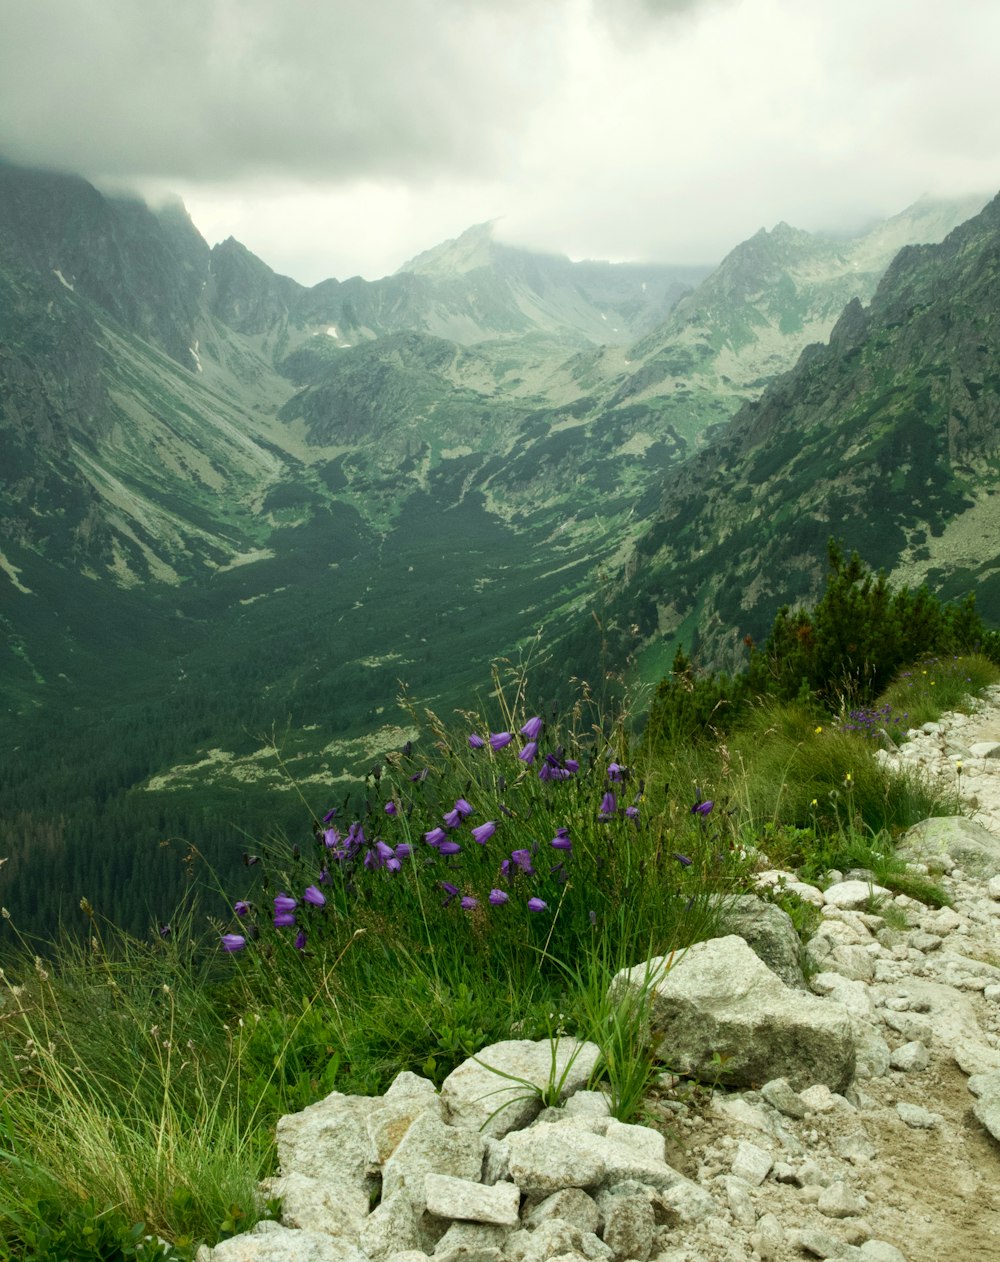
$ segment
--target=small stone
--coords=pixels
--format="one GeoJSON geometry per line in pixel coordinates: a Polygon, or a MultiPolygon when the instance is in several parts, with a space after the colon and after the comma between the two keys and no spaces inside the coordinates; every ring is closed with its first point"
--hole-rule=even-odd
{"type": "Polygon", "coordinates": [[[929,1054],[927,1049],[921,1041],[914,1041],[905,1044],[891,1053],[890,1058],[890,1064],[892,1068],[905,1072],[921,1071],[927,1068],[929,1061],[929,1054]]]}
{"type": "Polygon", "coordinates": [[[425,1179],[426,1208],[432,1214],[445,1218],[512,1227],[519,1222],[520,1189],[512,1182],[499,1182],[491,1186],[451,1176],[428,1173],[425,1179]]]}
{"type": "Polygon", "coordinates": [[[871,897],[891,897],[891,891],[875,883],[861,880],[844,881],[828,886],[824,893],[825,905],[847,909],[854,909],[864,906],[871,897]]]}
{"type": "Polygon", "coordinates": [[[940,1114],[934,1113],[920,1106],[901,1101],[896,1104],[896,1112],[904,1123],[914,1129],[933,1129],[937,1127],[944,1121],[940,1114]]]}
{"type": "Polygon", "coordinates": [[[648,1258],[652,1249],[654,1225],[654,1214],[652,1205],[646,1196],[633,1194],[622,1196],[611,1196],[605,1204],[603,1241],[612,1251],[616,1259],[636,1259],[641,1262],[648,1258]]]}
{"type": "Polygon", "coordinates": [[[897,1248],[884,1240],[874,1239],[868,1241],[861,1245],[860,1250],[862,1257],[868,1262],[907,1262],[907,1257],[897,1248]]]}
{"type": "Polygon", "coordinates": [[[764,1262],[768,1262],[776,1256],[782,1248],[785,1242],[785,1233],[777,1217],[772,1212],[764,1215],[758,1220],[755,1231],[749,1239],[752,1247],[764,1262]]]}
{"type": "Polygon", "coordinates": [[[810,1229],[798,1231],[794,1231],[789,1234],[789,1242],[800,1251],[814,1257],[823,1259],[836,1257],[843,1253],[844,1245],[839,1239],[821,1231],[810,1229]]]}
{"type": "Polygon", "coordinates": [[[836,1181],[823,1189],[817,1203],[818,1211],[828,1217],[839,1218],[853,1217],[862,1214],[867,1207],[867,1202],[844,1182],[836,1181]]]}
{"type": "Polygon", "coordinates": [[[565,1188],[547,1197],[528,1212],[525,1218],[526,1223],[533,1226],[550,1218],[559,1218],[586,1233],[596,1232],[600,1222],[600,1216],[597,1204],[587,1193],[577,1188],[565,1188]]]}
{"type": "Polygon", "coordinates": [[[755,1145],[746,1141],[741,1141],[732,1162],[731,1171],[734,1176],[744,1180],[752,1186],[760,1186],[773,1166],[773,1158],[769,1153],[755,1145]]]}
{"type": "Polygon", "coordinates": [[[764,1100],[783,1115],[797,1119],[803,1118],[808,1109],[798,1094],[791,1087],[786,1078],[779,1078],[766,1083],[761,1089],[761,1095],[764,1100]]]}
{"type": "Polygon", "coordinates": [[[756,1211],[746,1182],[738,1177],[728,1176],[723,1181],[726,1192],[728,1206],[737,1224],[747,1230],[751,1229],[756,1225],[757,1217],[756,1211]]]}

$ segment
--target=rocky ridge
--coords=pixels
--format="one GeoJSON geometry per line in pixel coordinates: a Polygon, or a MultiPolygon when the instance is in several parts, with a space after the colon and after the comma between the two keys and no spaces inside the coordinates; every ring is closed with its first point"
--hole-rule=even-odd
{"type": "MultiPolygon", "coordinates": [[[[759,884],[797,893],[820,909],[823,922],[804,952],[804,973],[790,972],[785,914],[761,900],[753,931],[697,945],[675,961],[651,961],[617,977],[616,988],[651,986],[650,1033],[664,1063],[713,1086],[697,1086],[677,1072],[663,1073],[639,1126],[613,1120],[605,1095],[585,1089],[599,1051],[565,1036],[555,1045],[515,1041],[487,1048],[452,1072],[439,1091],[416,1075],[402,1073],[380,1099],[334,1095],[278,1123],[280,1174],[265,1191],[281,1198],[282,1219],[198,1253],[198,1262],[622,1262],[785,1262],[804,1257],[883,1262],[966,1262],[1000,1256],[1000,686],[969,715],[948,714],[881,754],[885,761],[952,784],[973,817],[927,820],[909,831],[900,847],[915,871],[935,876],[953,903],[938,909],[879,888],[870,872],[831,873],[824,891],[776,869],[760,873],[759,884]],[[542,1107],[541,1092],[555,1081],[561,1107],[542,1107]]],[[[753,919],[753,898],[742,900],[739,917],[753,919]]]]}

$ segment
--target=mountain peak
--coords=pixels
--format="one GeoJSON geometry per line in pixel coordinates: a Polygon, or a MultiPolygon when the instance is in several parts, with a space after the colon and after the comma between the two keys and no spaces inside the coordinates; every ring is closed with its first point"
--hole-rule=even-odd
{"type": "Polygon", "coordinates": [[[494,219],[470,227],[457,238],[448,240],[419,254],[398,269],[397,274],[405,272],[442,277],[452,275],[461,275],[479,268],[489,266],[493,260],[496,247],[494,239],[494,227],[498,221],[494,219]]]}

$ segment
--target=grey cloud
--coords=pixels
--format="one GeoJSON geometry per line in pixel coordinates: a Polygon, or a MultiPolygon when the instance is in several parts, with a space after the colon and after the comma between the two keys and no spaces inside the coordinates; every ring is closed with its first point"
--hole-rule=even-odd
{"type": "Polygon", "coordinates": [[[233,178],[250,174],[288,174],[304,178],[431,177],[440,172],[487,170],[510,155],[512,132],[537,104],[547,76],[559,73],[558,25],[523,0],[493,4],[482,0],[362,0],[175,0],[159,6],[128,0],[5,0],[4,37],[0,49],[0,152],[17,160],[69,167],[97,177],[233,178]]]}

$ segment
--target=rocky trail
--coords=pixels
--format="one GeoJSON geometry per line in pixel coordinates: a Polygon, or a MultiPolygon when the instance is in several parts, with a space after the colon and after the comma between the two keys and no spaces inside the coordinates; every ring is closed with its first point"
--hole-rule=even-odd
{"type": "MultiPolygon", "coordinates": [[[[551,1069],[551,1045],[518,1041],[494,1045],[454,1070],[438,1093],[428,1081],[403,1073],[380,1099],[335,1095],[278,1123],[280,1174],[267,1189],[282,1198],[282,1219],[198,1253],[199,1262],[500,1262],[722,1262],[830,1258],[877,1262],[977,1262],[1000,1258],[1000,687],[990,689],[972,715],[948,714],[881,758],[939,779],[959,792],[972,817],[924,821],[904,837],[900,850],[916,871],[934,876],[954,904],[938,909],[879,889],[869,872],[833,873],[825,892],[778,871],[760,873],[760,883],[795,890],[819,907],[823,921],[807,948],[806,982],[788,916],[753,896],[741,901],[737,933],[692,948],[656,981],[649,1021],[651,1032],[676,1075],[664,1073],[639,1126],[612,1120],[604,1096],[585,1089],[598,1049],[566,1038],[557,1047],[559,1069],[566,1068],[563,1107],[542,1109],[538,1098],[487,1067],[544,1087],[551,1069]],[[691,1086],[690,1074],[717,1086],[691,1086]]],[[[641,969],[615,983],[628,988],[641,969]]]]}

